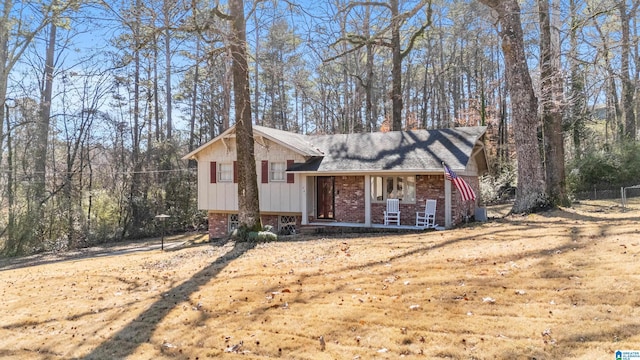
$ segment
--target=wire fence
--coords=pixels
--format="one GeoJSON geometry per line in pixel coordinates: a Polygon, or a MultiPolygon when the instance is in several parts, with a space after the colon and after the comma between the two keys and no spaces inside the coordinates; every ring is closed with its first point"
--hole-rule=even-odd
{"type": "MultiPolygon", "coordinates": [[[[573,193],[573,197],[577,200],[613,200],[617,199],[622,201],[622,189],[618,187],[619,188],[602,188],[594,187],[592,191],[587,191],[577,192],[573,193]]],[[[640,188],[626,188],[625,194],[627,199],[634,198],[640,198],[640,188]]]]}

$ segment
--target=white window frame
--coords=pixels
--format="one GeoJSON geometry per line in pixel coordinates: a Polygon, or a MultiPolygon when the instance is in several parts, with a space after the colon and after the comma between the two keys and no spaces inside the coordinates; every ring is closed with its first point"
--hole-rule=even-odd
{"type": "Polygon", "coordinates": [[[233,182],[234,171],[233,167],[233,163],[227,162],[223,163],[219,163],[218,166],[217,172],[218,182],[233,182]]]}
{"type": "Polygon", "coordinates": [[[282,161],[273,161],[269,163],[269,178],[270,182],[285,182],[287,178],[286,177],[286,162],[282,161]],[[280,169],[276,168],[280,166],[280,169]]]}
{"type": "Polygon", "coordinates": [[[416,204],[416,176],[406,176],[386,175],[384,176],[371,176],[371,201],[375,203],[380,203],[384,202],[388,199],[399,198],[401,203],[416,204]],[[401,187],[397,186],[401,183],[403,184],[401,187]]]}

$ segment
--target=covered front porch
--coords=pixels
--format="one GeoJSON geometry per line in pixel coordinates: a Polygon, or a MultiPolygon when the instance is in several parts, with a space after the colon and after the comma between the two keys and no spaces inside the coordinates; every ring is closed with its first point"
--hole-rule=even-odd
{"type": "MultiPolygon", "coordinates": [[[[373,224],[367,226],[361,223],[335,222],[326,222],[310,222],[304,226],[308,228],[310,227],[321,228],[351,228],[364,230],[368,229],[372,229],[377,231],[382,230],[382,231],[386,230],[395,231],[393,230],[408,231],[420,231],[430,229],[421,226],[409,225],[395,225],[373,224]]],[[[434,228],[430,228],[432,229],[441,231],[447,229],[443,226],[438,225],[434,228]]]]}
{"type": "Polygon", "coordinates": [[[451,182],[445,180],[442,173],[432,174],[420,174],[406,173],[377,175],[373,174],[355,174],[353,173],[319,175],[315,174],[300,174],[301,192],[301,226],[341,227],[406,230],[419,230],[425,228],[416,226],[415,222],[416,212],[424,210],[426,199],[437,199],[437,210],[436,223],[442,229],[452,227],[452,219],[451,182]],[[384,187],[386,192],[391,181],[410,189],[412,193],[404,199],[400,206],[401,214],[401,225],[384,225],[383,214],[386,207],[386,194],[382,197],[372,193],[372,189],[384,175],[384,187]]]}

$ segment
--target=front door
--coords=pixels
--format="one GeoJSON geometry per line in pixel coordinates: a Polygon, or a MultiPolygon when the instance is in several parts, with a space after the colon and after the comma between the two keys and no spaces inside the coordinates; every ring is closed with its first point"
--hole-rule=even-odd
{"type": "Polygon", "coordinates": [[[335,219],[334,209],[335,201],[334,186],[335,182],[335,178],[330,176],[322,176],[317,178],[317,219],[335,219]]]}

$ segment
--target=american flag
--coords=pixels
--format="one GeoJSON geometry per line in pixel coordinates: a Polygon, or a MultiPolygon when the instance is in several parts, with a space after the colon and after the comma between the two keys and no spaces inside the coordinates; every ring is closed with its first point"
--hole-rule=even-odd
{"type": "Polygon", "coordinates": [[[463,201],[472,201],[476,199],[476,195],[474,191],[465,180],[457,176],[454,171],[449,168],[446,164],[444,164],[445,178],[450,181],[453,182],[458,191],[461,195],[463,201]]]}

